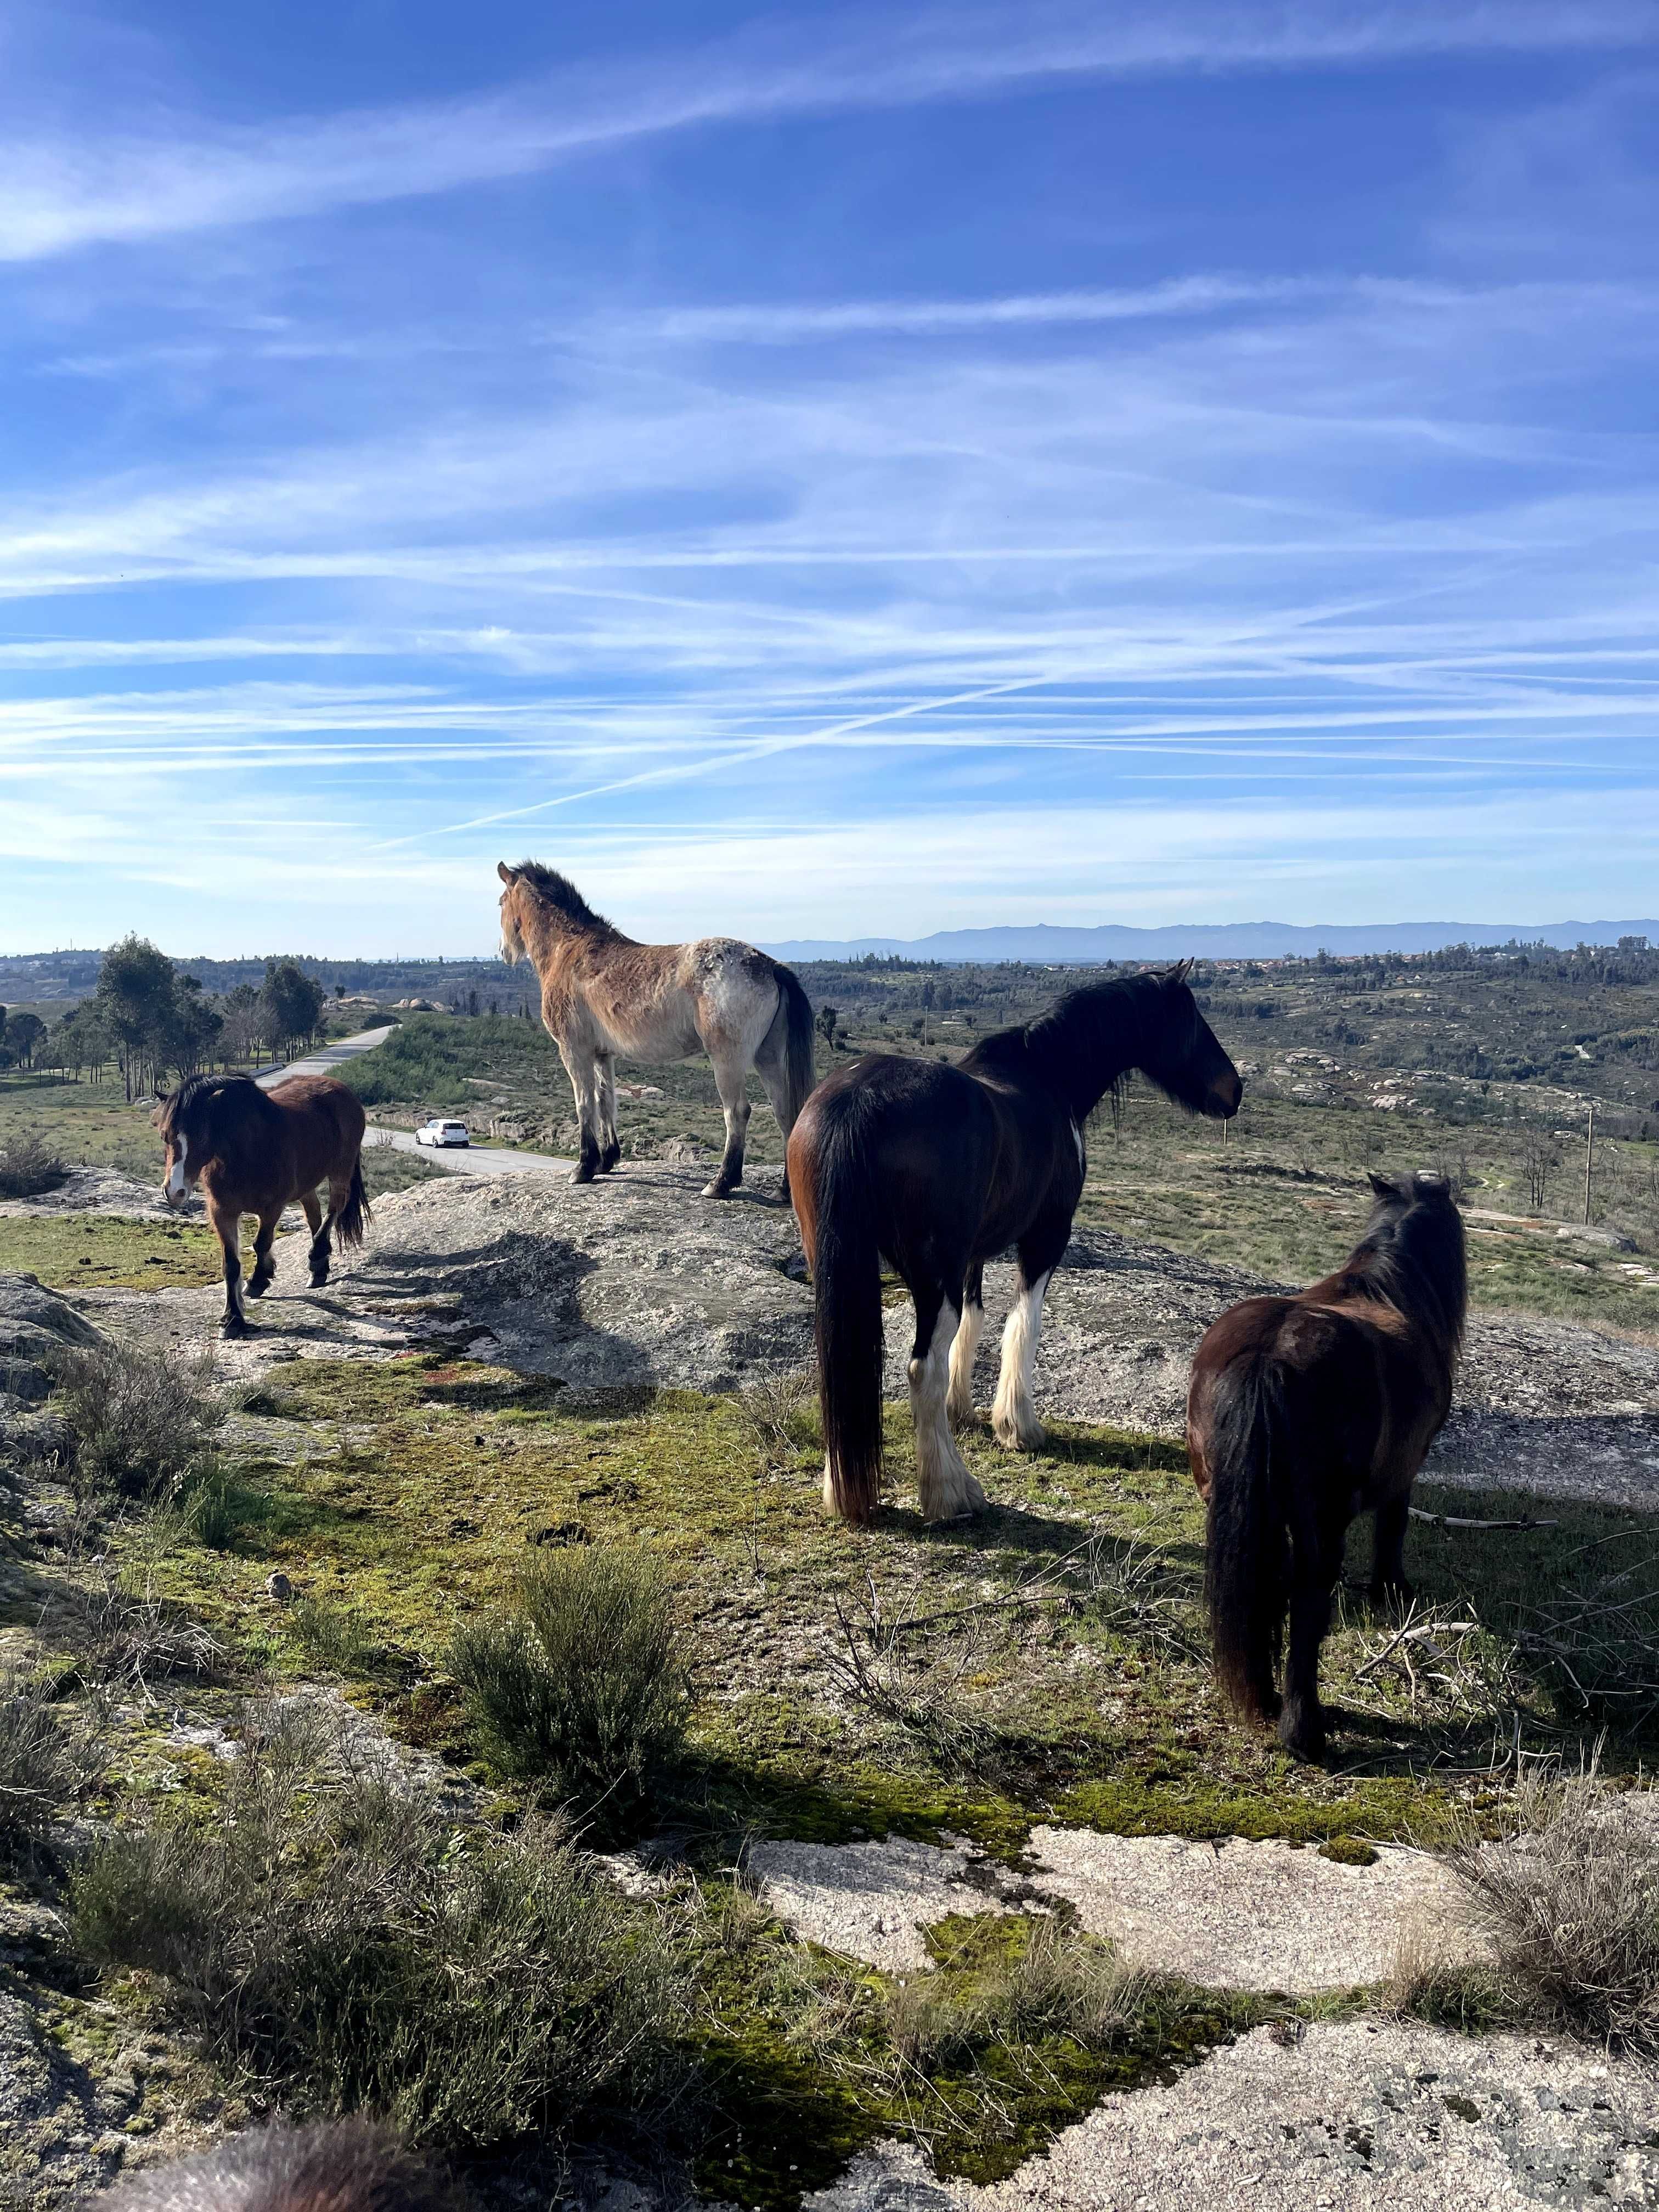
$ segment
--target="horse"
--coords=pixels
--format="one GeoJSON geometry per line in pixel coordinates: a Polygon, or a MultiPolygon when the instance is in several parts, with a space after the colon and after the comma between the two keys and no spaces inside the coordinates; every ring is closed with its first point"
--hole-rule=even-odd
{"type": "Polygon", "coordinates": [[[1186,1433],[1194,1480],[1207,1508],[1206,1588],[1216,1678],[1242,1717],[1266,1726],[1277,1717],[1279,1739],[1295,1756],[1316,1760],[1324,1748],[1324,1718],[1317,1693],[1318,1663],[1351,1520],[1367,1510],[1374,1516],[1374,1598],[1409,1602],[1402,1553],[1413,1480],[1450,1407],[1468,1297],[1463,1222],[1447,1182],[1428,1175],[1398,1179],[1370,1176],[1375,1203],[1361,1243],[1338,1271],[1297,1295],[1249,1298],[1224,1312],[1205,1334],[1194,1358],[1186,1433]],[[1287,1610],[1291,1626],[1282,1699],[1275,1693],[1273,1677],[1287,1610]]]}
{"type": "Polygon", "coordinates": [[[571,1180],[580,1185],[612,1170],[622,1155],[617,1127],[615,1056],[661,1064],[708,1051],[725,1119],[725,1149],[719,1169],[702,1195],[725,1200],[741,1183],[750,1105],[744,1094],[749,1071],[757,1071],[786,1142],[816,1079],[811,1006],[793,971],[749,944],[718,936],[676,945],[639,945],[592,910],[567,877],[532,861],[500,864],[502,958],[510,964],[528,957],[540,981],[542,1019],[571,1081],[580,1126],[580,1158],[571,1180]]]}
{"type": "Polygon", "coordinates": [[[951,1430],[972,1417],[972,1367],[981,1328],[983,1262],[1012,1245],[1018,1261],[1017,1297],[1006,1324],[992,1427],[1006,1448],[1036,1449],[1043,1436],[1031,1406],[1031,1381],[1046,1286],[1066,1246],[1087,1169],[1083,1127],[1093,1109],[1138,1068],[1169,1097],[1199,1114],[1230,1119],[1242,1100],[1242,1079],[1200,1013],[1187,981],[1190,963],[1073,989],[1030,1024],[990,1034],[955,1066],[888,1054],[870,1054],[829,1076],[811,1095],[789,1139],[787,1173],[814,1286],[816,1338],[826,1456],[825,1506],[856,1523],[870,1520],[881,1480],[883,1324],[879,1277],[884,1262],[902,1276],[914,1303],[916,1326],[908,1375],[922,1516],[932,1522],[982,1510],[986,1496],[957,1454],[951,1430]]]}
{"type": "Polygon", "coordinates": [[[297,2129],[277,2122],[232,2137],[199,2155],[130,2178],[100,2202],[103,2212],[459,2212],[460,2200],[443,2172],[406,2147],[393,2132],[358,2116],[297,2129]]]}
{"type": "Polygon", "coordinates": [[[252,1272],[245,1295],[258,1299],[276,1273],[271,1245],[284,1206],[298,1200],[313,1235],[308,1256],[311,1287],[320,1288],[328,1280],[331,1233],[344,1244],[360,1246],[369,1215],[359,1157],[367,1120],[362,1103],[343,1084],[326,1077],[294,1075],[266,1091],[246,1074],[190,1075],[159,1107],[153,1120],[165,1144],[164,1198],[176,1208],[198,1182],[205,1192],[209,1221],[221,1242],[227,1297],[221,1334],[234,1340],[250,1334],[243,1306],[239,1245],[240,1218],[246,1212],[258,1217],[252,1272]],[[327,1214],[318,1203],[318,1185],[330,1183],[327,1214]]]}

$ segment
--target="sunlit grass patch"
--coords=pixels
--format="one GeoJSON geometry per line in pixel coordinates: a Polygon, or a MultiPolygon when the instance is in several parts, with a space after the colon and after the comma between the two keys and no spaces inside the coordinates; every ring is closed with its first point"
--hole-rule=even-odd
{"type": "Polygon", "coordinates": [[[88,1288],[160,1289],[202,1286],[222,1279],[222,1259],[216,1238],[204,1225],[65,1212],[62,1214],[0,1218],[0,1271],[30,1273],[49,1287],[70,1291],[88,1288]]]}

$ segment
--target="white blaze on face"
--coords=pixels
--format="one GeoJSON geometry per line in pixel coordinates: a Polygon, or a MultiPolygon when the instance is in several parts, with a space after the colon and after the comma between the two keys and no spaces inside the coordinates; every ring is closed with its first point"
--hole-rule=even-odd
{"type": "Polygon", "coordinates": [[[176,1203],[183,1200],[186,1191],[185,1167],[188,1143],[187,1137],[181,1131],[173,1139],[174,1151],[173,1158],[164,1185],[165,1194],[170,1202],[176,1203]]]}

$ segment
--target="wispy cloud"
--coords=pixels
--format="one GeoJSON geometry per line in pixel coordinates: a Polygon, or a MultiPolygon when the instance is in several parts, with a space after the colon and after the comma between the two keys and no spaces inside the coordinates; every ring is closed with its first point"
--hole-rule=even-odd
{"type": "Polygon", "coordinates": [[[699,128],[854,108],[980,98],[1022,87],[1081,77],[1362,65],[1455,52],[1528,52],[1638,46],[1659,37],[1659,17],[1644,0],[1580,0],[1580,4],[1399,0],[1389,5],[1322,0],[1322,4],[1084,7],[1068,4],[900,14],[842,14],[833,32],[765,23],[737,37],[632,66],[589,66],[480,97],[385,106],[252,126],[209,124],[173,112],[43,140],[14,137],[0,161],[0,259],[30,260],[82,247],[303,216],[507,180],[598,149],[699,128]]]}

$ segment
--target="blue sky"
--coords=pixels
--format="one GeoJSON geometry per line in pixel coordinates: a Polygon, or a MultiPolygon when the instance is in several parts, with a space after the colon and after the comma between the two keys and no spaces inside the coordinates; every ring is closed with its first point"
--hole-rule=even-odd
{"type": "Polygon", "coordinates": [[[481,951],[493,944],[496,857],[552,860],[637,935],[854,936],[1011,921],[1513,919],[1653,913],[1658,885],[1659,7],[1622,0],[1001,6],[435,3],[17,5],[0,19],[0,950],[99,942],[135,926],[178,951],[481,951]]]}

